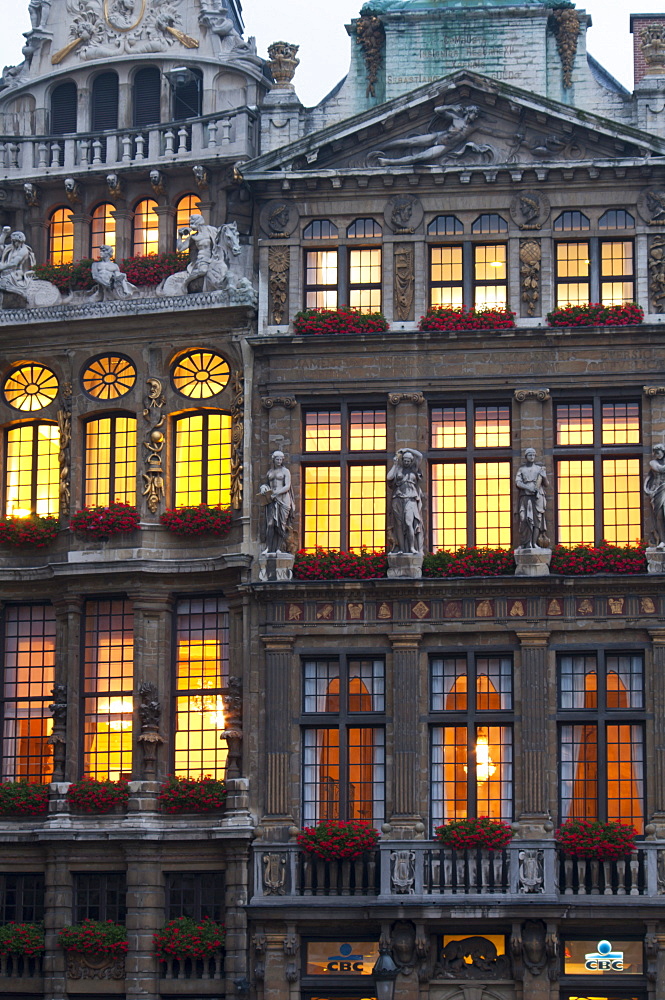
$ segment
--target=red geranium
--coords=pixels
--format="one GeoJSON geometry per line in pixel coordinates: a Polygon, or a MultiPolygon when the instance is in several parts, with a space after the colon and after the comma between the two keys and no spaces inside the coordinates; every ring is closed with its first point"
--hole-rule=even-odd
{"type": "Polygon", "coordinates": [[[135,506],[116,501],[107,506],[87,507],[73,514],[70,521],[70,525],[73,531],[86,536],[92,539],[105,540],[114,535],[133,531],[139,527],[139,515],[135,506]]]}
{"type": "Polygon", "coordinates": [[[376,849],[379,839],[379,833],[371,826],[358,820],[342,821],[327,820],[321,822],[315,827],[306,827],[297,834],[297,844],[304,851],[322,860],[338,860],[355,859],[376,849]]]}
{"type": "Polygon", "coordinates": [[[75,810],[88,813],[108,813],[116,806],[126,806],[128,801],[129,789],[127,781],[99,781],[85,777],[81,780],[71,784],[66,793],[69,804],[75,810]]]}
{"type": "Polygon", "coordinates": [[[511,329],[515,327],[514,313],[507,309],[493,309],[489,308],[479,309],[462,307],[454,308],[439,306],[434,306],[429,308],[426,314],[420,318],[418,329],[422,331],[457,331],[511,329]]]}
{"type": "Polygon", "coordinates": [[[200,921],[184,916],[170,921],[153,937],[155,952],[162,962],[170,958],[179,958],[205,959],[223,950],[225,942],[225,926],[206,917],[200,921]]]}
{"type": "Polygon", "coordinates": [[[161,522],[167,530],[177,535],[188,537],[194,536],[209,535],[220,537],[226,536],[230,531],[232,519],[232,513],[231,508],[202,504],[195,506],[186,506],[165,510],[160,517],[161,522]]]}
{"type": "Polygon", "coordinates": [[[358,553],[317,548],[314,553],[301,550],[296,553],[293,568],[293,578],[303,580],[354,579],[382,578],[387,575],[388,562],[385,552],[368,552],[364,550],[358,553]]]}
{"type": "Polygon", "coordinates": [[[158,801],[163,812],[174,814],[182,812],[204,813],[220,809],[224,806],[226,795],[226,789],[223,781],[207,776],[199,778],[178,777],[171,775],[159,791],[158,801]]]}
{"type": "Polygon", "coordinates": [[[632,826],[614,822],[603,822],[586,819],[572,819],[563,823],[555,834],[557,846],[571,856],[602,861],[611,861],[626,857],[634,850],[637,832],[632,826]]]}
{"type": "Polygon", "coordinates": [[[635,303],[612,306],[605,306],[600,303],[590,303],[583,305],[569,306],[557,308],[548,313],[547,318],[550,327],[587,327],[640,325],[644,320],[644,310],[635,303]]]}
{"type": "Polygon", "coordinates": [[[125,927],[115,923],[111,920],[103,922],[87,919],[78,924],[66,926],[59,932],[58,943],[63,950],[87,954],[106,955],[113,957],[120,957],[127,953],[128,948],[127,933],[125,927]]]}
{"type": "Polygon", "coordinates": [[[466,819],[454,820],[435,829],[435,838],[445,846],[458,850],[480,849],[497,850],[504,848],[512,840],[512,829],[507,823],[487,817],[471,817],[466,819]]]}
{"type": "Polygon", "coordinates": [[[314,334],[319,335],[352,334],[360,334],[386,331],[389,323],[381,313],[361,313],[360,311],[341,306],[337,309],[309,309],[299,312],[294,319],[294,331],[296,335],[314,334]]]}

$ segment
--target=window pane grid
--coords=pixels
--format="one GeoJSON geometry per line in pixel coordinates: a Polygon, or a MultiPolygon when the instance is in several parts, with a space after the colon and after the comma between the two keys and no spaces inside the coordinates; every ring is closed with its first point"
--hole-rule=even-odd
{"type": "Polygon", "coordinates": [[[349,415],[349,451],[384,451],[386,447],[386,410],[369,409],[367,410],[352,410],[349,415]]]}
{"type": "Polygon", "coordinates": [[[638,544],[641,536],[641,493],[640,460],[636,458],[613,458],[602,460],[602,482],[603,528],[604,539],[611,544],[621,545],[638,544]]]}
{"type": "Polygon", "coordinates": [[[602,403],[602,444],[607,445],[635,444],[640,442],[640,408],[638,403],[602,403]]]}
{"type": "Polygon", "coordinates": [[[132,761],[133,673],[133,616],[131,603],[124,600],[88,602],[86,608],[84,644],[84,774],[99,780],[131,779],[132,761]]]}
{"type": "Polygon", "coordinates": [[[339,549],[341,542],[341,471],[340,467],[324,466],[307,466],[304,470],[304,548],[308,551],[313,551],[318,547],[329,549],[339,549]]]}
{"type": "Polygon", "coordinates": [[[477,406],[475,410],[474,431],[474,441],[476,447],[481,448],[510,447],[510,408],[506,406],[477,406]]]}
{"type": "Polygon", "coordinates": [[[168,921],[184,917],[199,921],[206,918],[223,923],[225,912],[224,900],[225,894],[225,878],[223,872],[179,872],[166,874],[166,908],[168,921]]]}
{"type": "Polygon", "coordinates": [[[441,549],[456,549],[467,545],[467,468],[465,463],[434,463],[432,467],[431,492],[432,514],[432,547],[434,551],[441,549]]]}
{"type": "Polygon", "coordinates": [[[475,797],[475,814],[509,822],[512,817],[512,792],[513,776],[512,729],[506,726],[478,727],[470,731],[474,738],[471,750],[468,745],[469,731],[465,725],[432,728],[431,749],[432,823],[434,827],[442,823],[469,817],[475,797]]]}
{"type": "Polygon", "coordinates": [[[91,255],[94,259],[98,259],[101,246],[110,246],[115,254],[116,242],[116,220],[112,213],[116,210],[112,203],[105,203],[98,206],[93,212],[91,222],[91,255]]]}
{"type": "Polygon", "coordinates": [[[580,545],[593,545],[595,539],[594,488],[594,464],[592,460],[559,460],[557,464],[558,534],[558,543],[568,547],[580,545]]]}
{"type": "Polygon", "coordinates": [[[377,659],[348,659],[348,706],[350,712],[360,712],[364,711],[379,712],[385,712],[385,664],[383,660],[377,659]]]}
{"type": "Polygon", "coordinates": [[[341,418],[341,411],[318,411],[305,413],[305,452],[317,452],[340,451],[342,443],[341,418]]]}
{"type": "Polygon", "coordinates": [[[436,407],[431,410],[431,446],[438,449],[457,448],[465,448],[467,443],[466,422],[466,407],[436,407]]]}
{"type": "Polygon", "coordinates": [[[75,922],[79,923],[84,920],[107,921],[123,924],[126,916],[126,879],[124,873],[74,873],[74,898],[75,922]]]}
{"type": "Polygon", "coordinates": [[[303,669],[304,683],[304,704],[303,709],[305,713],[311,713],[340,712],[340,666],[338,660],[309,660],[304,663],[303,669]]]}
{"type": "Polygon", "coordinates": [[[632,709],[644,709],[644,667],[642,655],[625,653],[619,654],[606,655],[606,699],[607,707],[611,709],[627,708],[632,709]]]}
{"type": "Polygon", "coordinates": [[[74,242],[74,228],[71,209],[67,208],[55,209],[50,218],[49,227],[49,263],[55,265],[73,262],[74,242]]]}
{"type": "Polygon", "coordinates": [[[349,306],[364,313],[381,311],[381,248],[372,248],[370,249],[354,249],[349,251],[349,306]]]}
{"type": "Polygon", "coordinates": [[[596,725],[563,725],[561,729],[560,747],[561,771],[561,821],[572,819],[598,819],[598,760],[597,729],[596,725]]]}
{"type": "Polygon", "coordinates": [[[59,464],[59,430],[56,424],[24,424],[9,428],[6,433],[6,462],[5,515],[9,517],[26,517],[33,513],[42,516],[57,516],[59,512],[60,469],[59,464]]]}
{"type": "Polygon", "coordinates": [[[176,232],[181,227],[189,226],[189,222],[191,214],[200,214],[200,197],[194,194],[187,194],[179,199],[176,206],[176,221],[175,219],[176,232]]]}
{"type": "Polygon", "coordinates": [[[386,465],[373,465],[371,466],[349,466],[348,524],[349,550],[358,552],[364,549],[372,550],[383,549],[385,545],[386,513],[386,465]]]}
{"type": "Polygon", "coordinates": [[[475,477],[474,489],[475,499],[476,542],[477,547],[510,548],[511,542],[511,490],[512,484],[510,462],[493,461],[495,462],[477,462],[474,469],[475,477]]]}
{"type": "Polygon", "coordinates": [[[202,599],[179,600],[176,615],[176,708],[174,773],[179,776],[199,778],[205,776],[224,778],[227,751],[220,735],[225,726],[222,691],[227,687],[229,667],[229,621],[225,603],[219,598],[211,597],[202,599]]]}
{"type": "Polygon", "coordinates": [[[463,259],[461,246],[430,247],[430,294],[432,306],[441,306],[451,308],[461,307],[463,303],[463,259]]]}
{"type": "Polygon", "coordinates": [[[590,445],[594,443],[593,406],[589,404],[559,404],[556,409],[557,417],[557,444],[564,446],[590,445]]]}
{"type": "Polygon", "coordinates": [[[307,251],[305,255],[305,308],[324,308],[333,309],[337,308],[338,254],[336,250],[323,250],[307,251]]]}
{"type": "Polygon", "coordinates": [[[158,203],[152,199],[147,199],[140,202],[135,208],[133,223],[133,256],[144,256],[159,253],[158,230],[158,217],[155,211],[158,203]]]}
{"type": "Polygon", "coordinates": [[[474,257],[474,303],[476,308],[507,308],[506,264],[507,258],[507,248],[505,244],[493,244],[491,245],[475,245],[473,249],[474,257]]]}
{"type": "Polygon", "coordinates": [[[104,506],[116,501],[134,505],[136,501],[136,418],[117,416],[90,421],[86,424],[85,439],[85,504],[91,506],[104,506]]]}
{"type": "Polygon", "coordinates": [[[178,418],[176,422],[175,447],[175,484],[174,499],[176,507],[201,504],[228,506],[231,500],[231,414],[207,412],[178,418]]]}
{"type": "Polygon", "coordinates": [[[0,924],[4,925],[8,923],[37,923],[44,920],[44,905],[45,883],[44,875],[40,873],[2,873],[0,877],[0,924]]]}
{"type": "Polygon", "coordinates": [[[637,725],[608,725],[606,738],[607,746],[608,777],[607,784],[607,820],[634,826],[641,834],[644,824],[643,804],[644,798],[644,753],[642,727],[637,725]]]}
{"type": "Polygon", "coordinates": [[[589,275],[590,271],[590,248],[588,243],[556,243],[556,304],[560,307],[570,306],[589,303],[590,293],[589,275]]]}
{"type": "Polygon", "coordinates": [[[601,256],[601,304],[608,306],[625,304],[634,301],[634,284],[633,245],[632,241],[618,241],[606,242],[602,241],[600,246],[601,256]]]}

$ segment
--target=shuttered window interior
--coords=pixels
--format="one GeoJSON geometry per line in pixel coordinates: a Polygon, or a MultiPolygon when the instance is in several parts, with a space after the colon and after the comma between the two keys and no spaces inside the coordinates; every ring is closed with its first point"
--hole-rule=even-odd
{"type": "Polygon", "coordinates": [[[93,82],[92,93],[92,113],[91,128],[93,132],[117,129],[118,125],[118,78],[116,72],[108,72],[99,75],[93,82]]]}
{"type": "Polygon", "coordinates": [[[160,100],[161,78],[160,71],[155,67],[147,67],[138,71],[134,79],[133,94],[133,123],[136,128],[160,123],[160,100]]]}
{"type": "Polygon", "coordinates": [[[51,96],[51,132],[54,136],[77,132],[77,86],[72,80],[61,84],[54,89],[51,96]]]}

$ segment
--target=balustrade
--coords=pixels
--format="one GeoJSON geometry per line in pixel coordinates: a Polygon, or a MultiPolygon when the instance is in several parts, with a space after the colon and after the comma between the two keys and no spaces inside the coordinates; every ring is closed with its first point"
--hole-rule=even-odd
{"type": "Polygon", "coordinates": [[[223,953],[219,952],[207,958],[201,959],[171,957],[160,963],[160,974],[163,979],[172,980],[221,980],[223,976],[223,953]]]}
{"type": "Polygon", "coordinates": [[[32,979],[42,976],[42,955],[28,956],[13,954],[2,954],[0,957],[0,978],[21,979],[32,979]]]}

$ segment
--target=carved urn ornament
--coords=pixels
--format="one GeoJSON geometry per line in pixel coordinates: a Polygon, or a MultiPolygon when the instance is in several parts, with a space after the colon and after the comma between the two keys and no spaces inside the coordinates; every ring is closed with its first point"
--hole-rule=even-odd
{"type": "Polygon", "coordinates": [[[646,75],[665,76],[665,25],[659,24],[648,24],[641,30],[640,45],[646,65],[646,75]]]}
{"type": "Polygon", "coordinates": [[[269,67],[275,82],[275,86],[284,88],[292,87],[292,81],[300,61],[296,56],[299,46],[279,40],[268,47],[269,67]]]}

